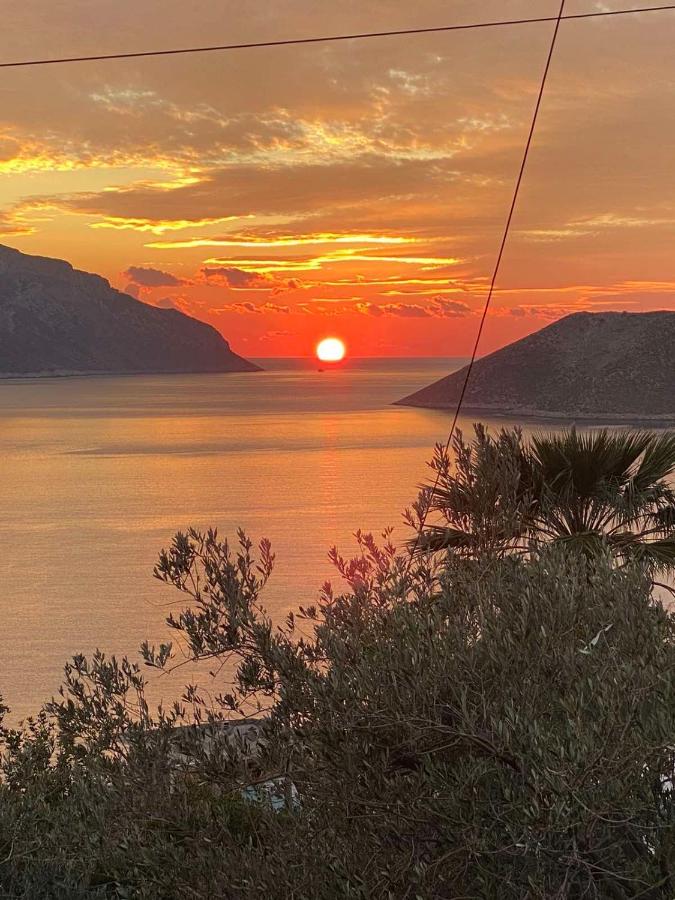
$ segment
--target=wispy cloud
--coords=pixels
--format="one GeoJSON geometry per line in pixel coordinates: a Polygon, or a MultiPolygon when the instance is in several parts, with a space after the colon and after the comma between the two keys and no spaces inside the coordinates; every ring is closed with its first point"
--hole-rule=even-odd
{"type": "Polygon", "coordinates": [[[190,228],[221,224],[226,222],[240,219],[240,216],[230,216],[200,219],[177,219],[153,220],[145,218],[134,218],[116,217],[110,216],[103,221],[90,223],[90,228],[99,229],[129,230],[140,232],[149,232],[157,235],[161,235],[168,231],[178,231],[190,228]]]}
{"type": "Polygon", "coordinates": [[[10,237],[8,236],[28,235],[34,233],[36,227],[28,223],[20,217],[10,211],[6,212],[0,212],[0,235],[10,237]]]}
{"type": "Polygon", "coordinates": [[[218,266],[235,266],[252,272],[265,273],[296,271],[317,271],[336,265],[360,263],[414,266],[418,266],[424,269],[432,269],[443,266],[456,266],[462,263],[462,259],[455,257],[415,256],[402,255],[398,256],[369,254],[360,252],[338,251],[317,256],[273,259],[265,258],[210,258],[205,261],[205,265],[218,266]]]}
{"type": "Polygon", "coordinates": [[[193,238],[185,240],[150,242],[146,246],[153,249],[180,249],[200,247],[230,247],[283,249],[287,247],[295,247],[309,245],[328,245],[351,244],[360,245],[379,244],[392,245],[417,243],[417,239],[412,237],[360,234],[349,234],[330,233],[326,234],[263,236],[235,237],[193,238]]]}

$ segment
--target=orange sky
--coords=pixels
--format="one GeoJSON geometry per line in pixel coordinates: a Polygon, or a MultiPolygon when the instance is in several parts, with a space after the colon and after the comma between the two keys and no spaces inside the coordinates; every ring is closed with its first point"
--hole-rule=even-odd
{"type": "MultiPolygon", "coordinates": [[[[492,30],[184,57],[1,71],[0,75],[0,242],[27,252],[67,258],[77,267],[96,272],[148,303],[176,307],[215,325],[244,356],[305,355],[326,334],[340,335],[354,355],[466,355],[470,349],[504,221],[551,33],[550,23],[492,30]]],[[[675,13],[653,13],[563,24],[521,198],[481,352],[493,349],[572,311],[675,309],[675,13]]],[[[411,27],[556,13],[559,0],[342,0],[341,4],[301,0],[140,0],[21,1],[4,10],[3,58],[12,59],[411,27]]],[[[567,0],[568,13],[640,5],[629,0],[567,0]]]]}

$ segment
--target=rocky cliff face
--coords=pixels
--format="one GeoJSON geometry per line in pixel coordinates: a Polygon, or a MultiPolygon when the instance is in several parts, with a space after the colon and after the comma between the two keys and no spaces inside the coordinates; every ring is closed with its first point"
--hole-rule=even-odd
{"type": "Polygon", "coordinates": [[[0,245],[0,375],[54,374],[208,372],[253,371],[258,367],[234,353],[217,330],[176,310],[154,308],[114,289],[103,277],[75,270],[68,262],[23,254],[0,245]]]}
{"type": "MultiPolygon", "coordinates": [[[[463,403],[467,412],[545,417],[603,422],[630,422],[675,423],[675,312],[624,313],[575,313],[476,362],[463,403]]],[[[455,408],[467,369],[462,369],[399,401],[401,405],[435,408],[455,408]]]]}

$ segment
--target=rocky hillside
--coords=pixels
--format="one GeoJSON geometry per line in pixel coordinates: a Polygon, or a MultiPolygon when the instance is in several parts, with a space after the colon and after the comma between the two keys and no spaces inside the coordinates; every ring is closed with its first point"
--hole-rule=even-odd
{"type": "MultiPolygon", "coordinates": [[[[463,404],[467,412],[557,418],[569,420],[666,424],[675,423],[675,312],[608,313],[576,313],[476,361],[463,404]]],[[[455,408],[466,372],[464,368],[399,401],[400,405],[434,408],[455,408]]]]}
{"type": "Polygon", "coordinates": [[[114,289],[102,277],[75,270],[68,262],[23,254],[0,245],[0,376],[40,374],[147,373],[254,371],[258,367],[234,353],[216,329],[176,310],[152,307],[114,289]]]}

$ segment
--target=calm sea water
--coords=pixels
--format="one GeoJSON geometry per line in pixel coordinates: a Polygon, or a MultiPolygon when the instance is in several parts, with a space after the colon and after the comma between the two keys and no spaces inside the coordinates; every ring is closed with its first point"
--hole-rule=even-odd
{"type": "Polygon", "coordinates": [[[177,604],[177,594],[151,577],[157,554],[179,528],[216,526],[226,536],[242,525],[254,538],[270,537],[277,555],[276,570],[265,597],[268,609],[279,618],[299,604],[314,600],[322,583],[332,574],[326,553],[333,543],[350,552],[355,529],[378,530],[393,524],[401,541],[406,535],[400,512],[414,497],[434,442],[444,437],[450,419],[446,413],[391,407],[392,401],[459,367],[461,360],[352,360],[341,368],[319,372],[309,360],[264,360],[266,371],[258,374],[41,379],[0,383],[0,458],[2,462],[0,505],[2,640],[0,691],[16,717],[34,712],[59,687],[63,664],[75,651],[89,653],[95,648],[134,655],[142,639],[166,639],[163,617],[177,604]]]}

